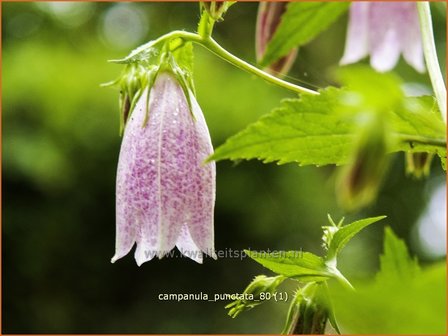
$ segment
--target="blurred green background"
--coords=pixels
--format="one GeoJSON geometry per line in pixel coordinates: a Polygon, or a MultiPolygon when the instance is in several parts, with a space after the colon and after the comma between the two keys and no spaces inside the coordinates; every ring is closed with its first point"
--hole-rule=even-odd
{"type": "MultiPolygon", "coordinates": [[[[140,44],[175,29],[195,30],[199,14],[196,3],[2,3],[2,66],[3,272],[3,333],[278,333],[282,328],[288,305],[267,303],[233,320],[226,315],[225,302],[164,302],[157,299],[159,293],[239,293],[255,275],[271,273],[252,261],[226,258],[213,261],[207,258],[201,266],[185,258],[154,260],[138,268],[131,254],[113,265],[109,261],[113,254],[115,235],[114,195],[116,166],[120,143],[118,132],[118,92],[98,86],[117,77],[122,67],[106,62],[125,55],[140,44]]],[[[344,215],[336,205],[333,167],[299,167],[293,164],[280,166],[253,161],[236,164],[218,162],[215,232],[217,249],[301,249],[321,253],[321,226],[327,224],[327,212],[337,219],[344,215]]],[[[341,269],[349,279],[370,279],[377,269],[384,225],[390,225],[399,236],[406,240],[412,253],[427,265],[445,257],[445,176],[438,161],[434,159],[431,178],[419,182],[404,176],[404,156],[395,154],[394,162],[377,203],[356,216],[347,216],[347,221],[368,216],[387,215],[388,219],[368,229],[347,246],[340,261],[341,269]]],[[[279,104],[280,99],[293,95],[242,72],[196,46],[195,51],[195,81],[198,99],[206,117],[215,146],[279,104]]],[[[337,65],[343,50],[347,19],[344,15],[336,24],[302,49],[288,80],[318,88],[332,84],[328,72],[337,65]]],[[[217,25],[214,36],[228,50],[253,63],[257,3],[241,3],[232,7],[223,22],[217,25]]],[[[445,7],[437,3],[433,8],[436,38],[441,60],[445,60],[445,7]]],[[[428,79],[401,61],[396,70],[414,89],[431,90],[428,79]]]]}

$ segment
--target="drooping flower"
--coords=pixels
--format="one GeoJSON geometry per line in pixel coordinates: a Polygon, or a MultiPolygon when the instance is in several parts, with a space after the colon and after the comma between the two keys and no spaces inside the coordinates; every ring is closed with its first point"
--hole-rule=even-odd
{"type": "Polygon", "coordinates": [[[340,62],[343,65],[353,63],[358,61],[370,54],[370,62],[372,67],[381,72],[389,71],[395,66],[399,59],[401,52],[407,63],[420,72],[424,72],[425,68],[417,6],[415,2],[374,2],[367,1],[363,2],[353,2],[350,7],[349,22],[344,54],[340,62]]]}
{"type": "MultiPolygon", "coordinates": [[[[256,28],[256,54],[257,62],[260,63],[264,56],[268,44],[273,37],[280,23],[282,16],[286,10],[287,2],[260,2],[258,12],[256,28]]],[[[285,56],[264,68],[265,71],[276,76],[283,76],[287,74],[291,68],[297,56],[297,48],[293,49],[285,56]]]]}
{"type": "Polygon", "coordinates": [[[214,248],[213,214],[215,198],[215,180],[216,170],[214,162],[203,163],[213,150],[206,122],[194,95],[190,92],[191,109],[182,87],[176,78],[169,72],[164,71],[158,74],[151,89],[148,102],[148,88],[143,92],[127,121],[121,146],[117,172],[116,193],[116,249],[112,263],[126,255],[136,242],[135,258],[138,266],[156,256],[161,258],[176,246],[186,256],[200,263],[202,262],[202,252],[216,258],[214,248]]]}

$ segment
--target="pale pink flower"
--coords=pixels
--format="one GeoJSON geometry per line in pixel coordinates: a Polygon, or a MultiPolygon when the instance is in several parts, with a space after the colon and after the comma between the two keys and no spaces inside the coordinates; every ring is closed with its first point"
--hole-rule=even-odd
{"type": "Polygon", "coordinates": [[[215,180],[216,170],[214,162],[203,163],[213,150],[209,133],[203,114],[193,94],[190,93],[191,110],[181,86],[171,73],[164,72],[157,75],[154,85],[151,89],[149,104],[147,104],[148,89],[143,93],[131,114],[125,129],[121,147],[117,172],[116,191],[116,249],[112,263],[126,255],[136,242],[135,258],[138,265],[150,260],[155,256],[161,258],[176,246],[186,256],[201,264],[203,252],[215,258],[213,225],[215,194],[215,180]]]}
{"type": "Polygon", "coordinates": [[[417,6],[415,2],[366,2],[353,2],[350,7],[349,22],[344,54],[340,62],[343,65],[356,62],[370,54],[370,62],[372,67],[381,72],[389,71],[395,66],[399,59],[401,52],[406,62],[420,72],[424,72],[425,68],[421,36],[417,6]]]}

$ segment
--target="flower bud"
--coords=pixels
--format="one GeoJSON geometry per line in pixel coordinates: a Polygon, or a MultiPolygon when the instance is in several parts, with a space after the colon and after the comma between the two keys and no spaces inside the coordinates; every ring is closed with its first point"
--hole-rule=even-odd
{"type": "Polygon", "coordinates": [[[234,2],[230,1],[201,1],[200,5],[203,9],[207,11],[208,15],[215,21],[222,21],[224,15],[228,9],[234,2]]]}
{"type": "Polygon", "coordinates": [[[406,173],[418,179],[420,179],[429,175],[431,163],[432,163],[433,155],[432,153],[420,152],[415,153],[406,153],[406,173]]]}
{"type": "Polygon", "coordinates": [[[215,258],[214,245],[213,216],[215,197],[215,178],[216,170],[214,162],[204,164],[205,159],[213,152],[210,136],[202,112],[191,91],[185,91],[174,72],[163,70],[156,75],[154,85],[139,88],[143,91],[128,118],[125,128],[118,162],[116,188],[116,249],[112,263],[126,255],[136,242],[135,258],[138,266],[156,256],[161,258],[176,246],[182,254],[200,263],[203,252],[215,258]]]}
{"type": "Polygon", "coordinates": [[[225,307],[226,309],[230,309],[228,315],[234,318],[244,311],[249,310],[261,304],[265,301],[260,298],[261,293],[268,293],[272,294],[283,281],[284,281],[285,277],[281,276],[271,277],[267,277],[264,275],[259,275],[252,281],[244,291],[241,299],[236,300],[225,307]]]}
{"type": "Polygon", "coordinates": [[[309,283],[297,292],[290,306],[285,326],[282,334],[291,334],[298,335],[303,334],[307,335],[312,334],[324,334],[327,322],[330,317],[330,312],[328,307],[328,303],[324,300],[322,291],[323,291],[322,284],[313,283],[309,283]]]}
{"type": "Polygon", "coordinates": [[[349,211],[353,211],[368,205],[375,199],[383,178],[388,166],[388,159],[386,155],[388,151],[388,145],[386,135],[385,127],[382,114],[378,113],[371,113],[365,126],[361,129],[357,143],[350,162],[345,168],[343,166],[336,185],[336,192],[340,205],[345,209],[349,211]]]}
{"type": "MultiPolygon", "coordinates": [[[[256,28],[256,59],[259,64],[262,60],[266,51],[267,46],[272,39],[280,23],[282,15],[286,10],[287,2],[260,2],[258,12],[256,28]]],[[[297,48],[290,50],[289,54],[281,58],[264,68],[263,70],[278,77],[282,77],[288,73],[292,66],[297,56],[297,48]]]]}

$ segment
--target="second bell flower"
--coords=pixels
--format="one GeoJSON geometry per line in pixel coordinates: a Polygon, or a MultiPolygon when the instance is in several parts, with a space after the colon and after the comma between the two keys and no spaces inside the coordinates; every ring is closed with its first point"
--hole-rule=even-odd
{"type": "Polygon", "coordinates": [[[343,65],[353,63],[358,61],[370,54],[370,62],[372,67],[381,72],[389,71],[398,63],[401,52],[406,62],[419,72],[424,72],[425,68],[421,36],[417,6],[416,2],[366,2],[353,2],[350,8],[348,29],[344,54],[340,62],[343,65]]]}

